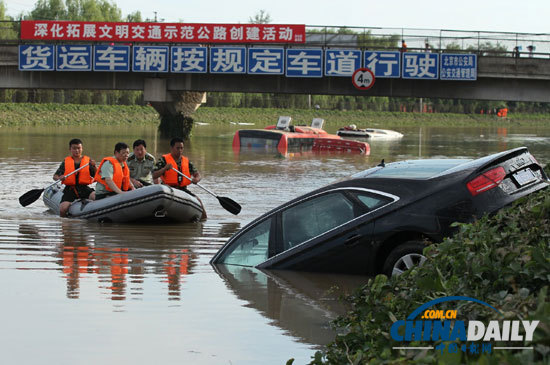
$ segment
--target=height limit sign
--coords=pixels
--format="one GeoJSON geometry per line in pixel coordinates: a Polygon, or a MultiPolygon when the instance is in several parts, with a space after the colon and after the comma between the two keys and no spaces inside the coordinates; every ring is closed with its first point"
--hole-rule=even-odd
{"type": "Polygon", "coordinates": [[[368,90],[373,86],[375,81],[375,77],[373,73],[370,69],[366,68],[359,68],[353,73],[352,78],[352,82],[355,87],[360,90],[368,90]]]}

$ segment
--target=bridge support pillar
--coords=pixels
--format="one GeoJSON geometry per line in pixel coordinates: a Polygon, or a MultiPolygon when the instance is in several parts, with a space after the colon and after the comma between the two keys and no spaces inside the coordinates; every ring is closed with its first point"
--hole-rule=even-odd
{"type": "Polygon", "coordinates": [[[162,135],[173,137],[177,135],[187,140],[192,130],[193,122],[192,115],[202,103],[206,102],[206,92],[184,91],[168,91],[166,88],[166,79],[160,79],[146,79],[144,85],[144,100],[149,102],[160,115],[160,121],[159,130],[162,135]]]}

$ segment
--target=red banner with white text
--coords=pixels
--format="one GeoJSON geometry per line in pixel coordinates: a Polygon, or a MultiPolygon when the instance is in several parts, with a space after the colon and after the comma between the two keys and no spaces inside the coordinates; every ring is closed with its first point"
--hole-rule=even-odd
{"type": "Polygon", "coordinates": [[[110,22],[53,21],[21,21],[21,40],[28,40],[96,41],[105,42],[154,42],[179,43],[305,43],[305,25],[255,24],[210,24],[188,23],[144,23],[110,22]]]}

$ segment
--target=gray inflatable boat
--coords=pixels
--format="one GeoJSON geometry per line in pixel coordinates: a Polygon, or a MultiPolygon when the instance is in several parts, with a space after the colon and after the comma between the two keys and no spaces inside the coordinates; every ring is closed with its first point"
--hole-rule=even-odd
{"type": "MultiPolygon", "coordinates": [[[[156,184],[95,201],[87,200],[78,200],[72,203],[69,209],[69,217],[74,218],[86,219],[101,222],[135,222],[144,221],[153,222],[157,221],[176,222],[194,222],[199,220],[203,214],[203,210],[197,198],[183,191],[165,185],[156,184]]],[[[43,194],[43,200],[46,206],[55,213],[59,215],[59,206],[63,193],[63,187],[57,184],[46,189],[43,194]]]]}

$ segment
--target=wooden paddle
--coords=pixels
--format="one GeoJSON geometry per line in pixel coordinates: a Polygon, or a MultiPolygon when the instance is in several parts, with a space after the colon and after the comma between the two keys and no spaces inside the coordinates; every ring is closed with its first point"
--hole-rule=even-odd
{"type": "MultiPolygon", "coordinates": [[[[58,180],[53,183],[49,185],[45,188],[39,189],[34,189],[27,192],[21,196],[19,197],[19,201],[22,206],[25,207],[31,204],[36,201],[40,197],[44,190],[60,182],[62,182],[62,180],[58,180]]],[[[74,171],[66,175],[65,177],[75,174],[75,173],[89,165],[89,163],[87,163],[74,171]]]]}
{"type": "MultiPolygon", "coordinates": [[[[221,197],[217,195],[208,189],[197,183],[196,185],[198,186],[212,195],[217,198],[221,206],[232,214],[237,215],[239,214],[241,210],[241,206],[233,200],[227,197],[221,197]]],[[[180,175],[191,181],[192,181],[192,179],[173,167],[171,168],[180,175]]]]}

